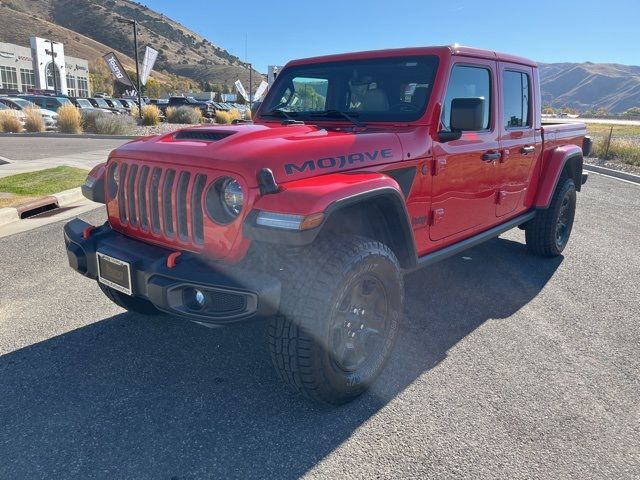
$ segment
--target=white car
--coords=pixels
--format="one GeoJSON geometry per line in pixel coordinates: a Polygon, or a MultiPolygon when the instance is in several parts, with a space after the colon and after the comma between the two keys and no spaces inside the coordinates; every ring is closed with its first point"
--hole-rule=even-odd
{"type": "Polygon", "coordinates": [[[10,108],[21,113],[24,118],[24,114],[23,110],[27,108],[38,108],[42,115],[46,130],[55,130],[57,127],[58,114],[56,112],[46,109],[39,108],[38,106],[31,102],[22,98],[14,97],[0,97],[0,103],[1,103],[10,108]]]}

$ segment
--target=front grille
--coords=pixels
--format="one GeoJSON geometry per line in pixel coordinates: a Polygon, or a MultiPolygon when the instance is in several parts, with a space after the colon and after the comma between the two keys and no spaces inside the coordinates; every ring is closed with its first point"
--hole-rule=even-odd
{"type": "Polygon", "coordinates": [[[119,222],[130,228],[159,235],[169,240],[177,238],[182,242],[200,244],[204,244],[204,235],[202,198],[207,182],[207,176],[203,174],[192,175],[190,172],[173,169],[121,162],[118,167],[120,183],[117,194],[119,222]]]}

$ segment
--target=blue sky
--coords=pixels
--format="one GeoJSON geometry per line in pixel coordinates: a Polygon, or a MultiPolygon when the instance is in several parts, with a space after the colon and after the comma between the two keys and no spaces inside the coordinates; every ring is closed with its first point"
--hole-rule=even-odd
{"type": "Polygon", "coordinates": [[[244,1],[238,3],[209,0],[142,0],[143,4],[176,20],[244,60],[246,34],[248,59],[263,73],[269,64],[285,64],[289,59],[351,51],[422,45],[460,44],[502,51],[527,57],[542,62],[579,62],[586,61],[640,65],[640,0],[593,1],[589,0],[482,1],[462,0],[435,1],[425,0],[371,0],[367,1],[301,0],[244,1]]]}

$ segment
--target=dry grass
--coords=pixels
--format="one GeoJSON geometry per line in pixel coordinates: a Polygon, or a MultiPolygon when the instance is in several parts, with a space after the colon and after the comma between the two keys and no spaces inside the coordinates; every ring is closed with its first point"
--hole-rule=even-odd
{"type": "Polygon", "coordinates": [[[248,120],[252,120],[252,113],[250,109],[247,109],[245,115],[245,119],[248,120]]]}
{"type": "Polygon", "coordinates": [[[20,120],[15,113],[11,110],[2,110],[0,113],[0,132],[17,133],[22,131],[22,124],[20,120]]]}
{"type": "Polygon", "coordinates": [[[42,132],[45,130],[45,126],[43,118],[41,112],[39,108],[29,107],[24,110],[25,116],[25,128],[27,132],[42,132]]]}
{"type": "Polygon", "coordinates": [[[242,117],[240,113],[236,108],[231,108],[228,113],[231,119],[231,121],[241,119],[242,117]]]}
{"type": "Polygon", "coordinates": [[[154,126],[160,124],[160,117],[161,113],[159,108],[155,105],[147,105],[143,107],[142,124],[148,126],[154,126]]]}
{"type": "Polygon", "coordinates": [[[57,112],[58,114],[58,131],[61,133],[78,134],[82,132],[82,117],[80,112],[73,104],[67,104],[59,108],[57,112]]]}
{"type": "Polygon", "coordinates": [[[202,113],[200,109],[186,106],[181,106],[177,108],[167,108],[166,115],[168,122],[174,124],[197,124],[202,123],[203,117],[202,113]]]}
{"type": "Polygon", "coordinates": [[[614,159],[632,165],[640,166],[640,126],[632,125],[589,124],[587,125],[588,134],[593,138],[593,144],[592,155],[604,159],[614,159]],[[611,141],[607,150],[607,146],[610,133],[611,133],[611,141]]]}
{"type": "Polygon", "coordinates": [[[216,111],[215,118],[215,122],[219,124],[230,124],[231,122],[231,117],[228,112],[222,111],[216,111]]]}

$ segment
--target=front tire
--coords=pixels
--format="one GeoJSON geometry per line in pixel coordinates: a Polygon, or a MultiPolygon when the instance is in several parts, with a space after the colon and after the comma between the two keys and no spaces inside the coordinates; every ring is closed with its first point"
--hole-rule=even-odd
{"type": "Polygon", "coordinates": [[[130,296],[109,287],[99,282],[98,283],[100,288],[107,298],[117,305],[126,310],[145,315],[159,315],[162,313],[157,309],[156,309],[152,303],[143,298],[130,296]]]}
{"type": "Polygon", "coordinates": [[[280,313],[271,322],[269,328],[269,344],[272,361],[280,377],[296,390],[313,400],[333,404],[343,404],[362,394],[378,376],[391,352],[397,336],[403,309],[403,278],[397,258],[387,246],[374,240],[352,236],[333,236],[320,239],[293,259],[287,260],[282,270],[283,290],[280,313]]]}
{"type": "Polygon", "coordinates": [[[566,177],[562,177],[559,181],[549,206],[546,210],[539,211],[534,219],[529,222],[525,229],[526,245],[530,252],[537,255],[550,257],[559,256],[567,245],[572,229],[575,216],[576,200],[576,191],[574,181],[566,177]]]}

